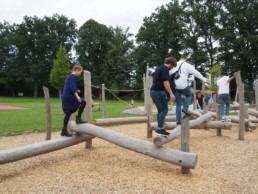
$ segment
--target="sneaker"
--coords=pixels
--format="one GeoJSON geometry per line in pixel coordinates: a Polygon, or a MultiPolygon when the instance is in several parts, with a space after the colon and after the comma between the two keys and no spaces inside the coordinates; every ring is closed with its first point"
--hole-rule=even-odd
{"type": "Polygon", "coordinates": [[[231,122],[231,120],[229,116],[226,116],[225,120],[228,122],[231,122]]]}
{"type": "Polygon", "coordinates": [[[80,117],[76,116],[76,124],[80,124],[87,123],[86,121],[81,119],[80,117]]]}
{"type": "Polygon", "coordinates": [[[160,130],[156,129],[155,132],[156,135],[161,136],[167,137],[167,136],[171,134],[167,132],[163,129],[164,130],[160,130]]]}
{"type": "Polygon", "coordinates": [[[223,122],[225,122],[226,119],[224,115],[221,120],[223,122]]]}
{"type": "Polygon", "coordinates": [[[182,112],[189,116],[191,115],[191,112],[190,111],[186,109],[182,109],[182,112]]]}
{"type": "Polygon", "coordinates": [[[181,125],[181,121],[177,121],[176,124],[177,125],[181,125]]]}

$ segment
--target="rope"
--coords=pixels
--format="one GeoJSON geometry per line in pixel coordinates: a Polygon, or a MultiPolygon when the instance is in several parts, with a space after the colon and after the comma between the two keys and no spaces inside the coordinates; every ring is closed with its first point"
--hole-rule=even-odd
{"type": "Polygon", "coordinates": [[[112,94],[115,98],[124,103],[130,106],[132,105],[124,101],[118,97],[108,89],[106,87],[105,89],[112,94]]]}
{"type": "MultiPolygon", "coordinates": [[[[144,91],[144,89],[130,90],[117,90],[109,89],[105,87],[105,89],[110,91],[117,92],[131,92],[144,91]]],[[[100,87],[92,85],[92,87],[99,89],[103,88],[101,87],[100,87]]]]}

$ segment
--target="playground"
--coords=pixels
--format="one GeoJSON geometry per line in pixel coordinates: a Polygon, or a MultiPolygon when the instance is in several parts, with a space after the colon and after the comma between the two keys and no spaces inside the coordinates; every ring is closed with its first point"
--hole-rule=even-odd
{"type": "MultiPolygon", "coordinates": [[[[238,124],[234,124],[231,130],[223,130],[223,137],[217,137],[214,130],[191,130],[190,151],[198,154],[198,163],[196,169],[191,170],[191,174],[186,175],[182,174],[177,166],[136,153],[122,148],[98,138],[94,138],[93,143],[93,148],[86,150],[84,144],[79,144],[68,148],[42,155],[11,163],[0,165],[0,189],[1,193],[35,193],[39,192],[50,193],[257,193],[258,187],[258,162],[257,158],[258,150],[258,134],[257,130],[251,131],[245,134],[245,141],[241,141],[237,140],[238,132],[238,124]]],[[[3,150],[35,143],[42,141],[45,137],[45,133],[34,133],[18,136],[4,137],[0,137],[0,150],[3,150]]],[[[109,129],[135,138],[151,142],[152,139],[146,139],[146,123],[141,124],[136,124],[108,127],[109,129]]],[[[166,144],[167,148],[180,149],[180,138],[166,144]]],[[[60,132],[53,132],[52,138],[60,138],[60,132]]]]}

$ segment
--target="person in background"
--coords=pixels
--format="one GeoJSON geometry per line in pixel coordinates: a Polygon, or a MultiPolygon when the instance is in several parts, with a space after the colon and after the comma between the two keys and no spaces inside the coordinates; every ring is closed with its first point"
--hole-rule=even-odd
{"type": "Polygon", "coordinates": [[[197,109],[202,110],[203,110],[203,106],[205,98],[205,96],[200,93],[202,92],[198,92],[197,95],[196,99],[197,105],[197,109]]]}
{"type": "Polygon", "coordinates": [[[187,62],[187,57],[183,55],[178,62],[178,63],[177,67],[170,71],[170,74],[172,74],[179,70],[180,66],[181,66],[180,72],[180,76],[175,82],[176,88],[175,86],[174,92],[176,99],[176,104],[177,102],[176,109],[176,115],[177,125],[181,125],[181,111],[184,113],[187,115],[191,115],[190,111],[188,110],[191,100],[191,93],[190,88],[188,85],[188,78],[189,74],[193,74],[196,77],[202,80],[203,82],[208,83],[207,79],[198,71],[196,70],[194,66],[188,63],[187,62]],[[182,94],[185,95],[186,98],[182,110],[181,110],[182,102],[181,96],[182,94]]]}
{"type": "Polygon", "coordinates": [[[205,101],[206,105],[208,105],[208,111],[213,111],[214,105],[213,97],[212,93],[208,93],[206,98],[205,101]]]}
{"type": "Polygon", "coordinates": [[[175,101],[175,97],[170,87],[169,80],[169,70],[177,66],[177,62],[175,58],[171,57],[167,57],[169,58],[165,58],[164,63],[156,68],[153,79],[153,83],[151,89],[151,94],[150,94],[153,101],[156,106],[158,111],[157,116],[157,120],[158,126],[155,132],[157,135],[166,136],[170,134],[171,133],[166,132],[164,128],[164,124],[165,118],[168,112],[168,101],[167,92],[169,95],[170,101],[175,101]]]}
{"type": "Polygon", "coordinates": [[[234,79],[234,77],[233,75],[230,79],[226,72],[222,72],[221,75],[220,79],[217,81],[218,91],[218,98],[220,105],[220,114],[222,118],[221,121],[226,121],[230,122],[232,120],[229,118],[230,104],[229,86],[229,85],[232,80],[234,79]],[[224,103],[226,104],[226,114],[224,110],[225,109],[224,104],[224,103]]]}
{"type": "Polygon", "coordinates": [[[80,90],[77,89],[77,85],[76,81],[77,77],[81,75],[83,71],[83,67],[80,65],[75,65],[72,70],[71,74],[67,76],[63,90],[62,97],[62,107],[65,114],[64,120],[63,123],[63,130],[62,128],[61,136],[71,137],[72,135],[67,131],[67,127],[69,120],[70,116],[79,109],[78,114],[76,117],[76,124],[79,124],[86,123],[86,121],[82,120],[81,117],[83,111],[86,105],[86,103],[84,99],[79,97],[80,90]]]}

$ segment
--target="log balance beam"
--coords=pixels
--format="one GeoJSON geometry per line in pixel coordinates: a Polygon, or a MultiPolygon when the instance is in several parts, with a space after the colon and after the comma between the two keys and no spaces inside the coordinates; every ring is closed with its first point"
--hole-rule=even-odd
{"type": "MultiPolygon", "coordinates": [[[[193,126],[189,129],[215,129],[219,128],[222,129],[231,130],[232,126],[232,123],[230,122],[214,121],[208,121],[200,125],[194,126],[193,126]]],[[[174,122],[165,122],[164,124],[164,128],[167,129],[173,129],[177,127],[176,123],[174,122]]],[[[150,126],[152,130],[156,129],[157,127],[157,123],[155,122],[156,123],[151,123],[150,126]]]]}
{"type": "Polygon", "coordinates": [[[92,136],[84,135],[77,135],[69,138],[65,137],[50,140],[33,144],[28,145],[16,148],[14,148],[6,150],[1,150],[0,153],[0,164],[3,164],[13,162],[24,159],[51,152],[65,148],[74,145],[81,143],[93,138],[92,136]]]}
{"type": "Polygon", "coordinates": [[[196,153],[184,152],[177,150],[170,149],[163,147],[158,147],[160,148],[155,147],[152,143],[145,141],[133,138],[104,128],[90,124],[84,124],[76,125],[74,121],[70,121],[68,124],[68,128],[73,131],[80,134],[85,134],[92,135],[112,143],[119,146],[148,156],[180,166],[194,169],[197,163],[198,157],[196,153]]]}
{"type": "Polygon", "coordinates": [[[138,123],[146,122],[148,121],[148,117],[124,117],[120,118],[111,118],[97,119],[92,122],[93,125],[101,126],[116,125],[121,124],[138,123]]]}
{"type": "MultiPolygon", "coordinates": [[[[154,143],[156,147],[160,147],[161,145],[173,140],[180,136],[181,136],[181,127],[180,125],[175,128],[174,129],[167,137],[157,137],[154,139],[154,143]]],[[[189,128],[192,128],[196,126],[199,126],[206,122],[210,120],[210,119],[213,115],[212,111],[207,113],[194,120],[191,120],[189,123],[189,128]]]]}

